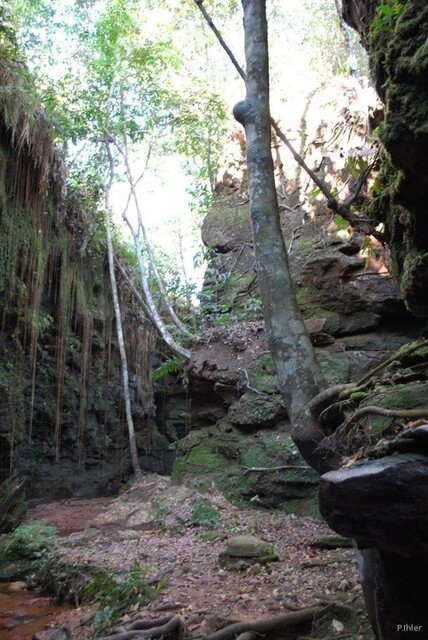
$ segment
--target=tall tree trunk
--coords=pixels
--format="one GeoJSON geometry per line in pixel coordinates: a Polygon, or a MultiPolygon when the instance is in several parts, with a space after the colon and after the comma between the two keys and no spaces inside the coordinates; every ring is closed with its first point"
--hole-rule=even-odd
{"type": "Polygon", "coordinates": [[[113,178],[113,162],[109,146],[110,142],[106,135],[106,150],[108,155],[110,166],[110,179],[105,191],[105,214],[107,246],[109,271],[116,325],[116,329],[121,363],[123,389],[125,404],[125,409],[128,431],[132,464],[135,475],[137,479],[141,477],[141,471],[139,463],[131,405],[129,386],[129,379],[128,364],[123,331],[122,317],[119,300],[117,284],[115,275],[113,242],[112,238],[111,223],[111,217],[109,195],[113,178]]]}
{"type": "Polygon", "coordinates": [[[269,102],[269,77],[266,8],[264,0],[242,0],[244,12],[245,48],[247,69],[246,78],[246,99],[235,106],[233,115],[245,128],[247,144],[247,161],[249,180],[250,208],[256,257],[256,265],[264,312],[264,316],[272,353],[276,366],[279,385],[292,425],[293,438],[305,459],[321,473],[331,468],[330,463],[322,458],[318,446],[324,435],[317,420],[306,409],[307,403],[326,386],[296,301],[290,274],[286,248],[280,225],[271,148],[271,122],[269,102]]]}

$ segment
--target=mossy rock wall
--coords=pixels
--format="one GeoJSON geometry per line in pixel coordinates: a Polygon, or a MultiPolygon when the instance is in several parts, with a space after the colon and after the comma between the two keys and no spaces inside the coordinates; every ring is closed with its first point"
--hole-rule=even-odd
{"type": "MultiPolygon", "coordinates": [[[[233,429],[223,437],[236,448],[236,433],[247,436],[245,448],[264,461],[258,466],[272,466],[276,453],[268,447],[262,450],[252,445],[252,439],[269,430],[282,429],[287,418],[278,389],[275,368],[270,353],[263,322],[249,217],[249,206],[244,184],[219,184],[213,208],[204,220],[202,238],[208,249],[208,266],[201,298],[201,309],[212,328],[202,333],[186,369],[191,407],[190,427],[195,430],[179,445],[173,473],[189,482],[200,482],[202,472],[209,482],[225,484],[224,476],[231,468],[227,457],[219,453],[219,435],[215,430],[227,424],[233,429]],[[202,454],[208,458],[198,467],[194,460],[202,454]],[[195,448],[187,449],[187,443],[192,443],[197,440],[195,448]]],[[[369,242],[362,236],[340,226],[319,202],[315,217],[303,217],[302,205],[284,189],[280,200],[288,204],[281,213],[281,224],[286,244],[289,249],[289,262],[298,302],[327,381],[332,384],[356,380],[388,356],[391,351],[419,334],[422,326],[406,309],[394,279],[388,273],[390,254],[384,247],[369,242]]],[[[248,501],[251,492],[267,504],[272,479],[270,474],[258,474],[248,479],[245,473],[239,496],[248,501]]],[[[285,480],[289,501],[297,499],[300,489],[292,489],[291,482],[285,480]]],[[[383,195],[385,190],[379,187],[387,217],[390,204],[383,195]]],[[[329,177],[334,180],[334,162],[330,161],[329,177]]],[[[281,481],[279,473],[275,478],[277,491],[281,481]]],[[[343,171],[339,179],[347,179],[343,171]]]]}
{"type": "MultiPolygon", "coordinates": [[[[58,497],[112,492],[117,489],[120,481],[129,474],[130,468],[119,359],[106,259],[105,231],[102,213],[97,210],[96,196],[88,182],[84,195],[69,187],[60,154],[56,151],[50,126],[42,110],[34,102],[35,91],[30,74],[0,45],[0,76],[2,87],[0,105],[0,481],[14,470],[28,476],[27,491],[30,495],[58,497]]],[[[153,333],[148,325],[142,327],[140,318],[131,304],[125,288],[121,286],[121,298],[126,336],[131,347],[128,353],[135,425],[137,432],[156,433],[150,391],[146,383],[149,373],[148,352],[153,349],[153,333]]],[[[152,447],[162,440],[148,437],[141,449],[148,459],[152,447]]],[[[170,446],[162,441],[162,452],[170,446]]]]}
{"type": "Polygon", "coordinates": [[[281,509],[286,512],[313,515],[317,513],[317,495],[318,475],[305,464],[290,437],[288,424],[284,423],[272,429],[261,429],[252,434],[245,433],[225,420],[212,427],[191,433],[179,443],[172,474],[173,482],[185,484],[206,491],[214,486],[221,490],[228,499],[241,504],[281,509]],[[269,472],[263,471],[248,471],[252,468],[282,466],[289,465],[289,469],[269,472]]]}
{"type": "Polygon", "coordinates": [[[425,0],[387,0],[383,2],[371,0],[344,0],[344,14],[350,25],[358,30],[369,54],[370,65],[379,94],[385,104],[385,118],[379,129],[380,138],[384,146],[381,171],[374,190],[374,200],[369,209],[375,220],[384,224],[387,241],[391,249],[393,270],[400,284],[401,292],[409,309],[417,316],[428,317],[428,302],[426,294],[428,283],[428,220],[426,214],[426,195],[428,184],[428,6],[425,0]],[[389,12],[382,11],[383,6],[389,7],[389,12]]]}

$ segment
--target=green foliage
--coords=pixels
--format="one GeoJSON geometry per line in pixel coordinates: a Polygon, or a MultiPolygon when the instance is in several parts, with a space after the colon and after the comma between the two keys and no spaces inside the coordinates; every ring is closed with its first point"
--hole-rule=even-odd
{"type": "Polygon", "coordinates": [[[174,356],[162,364],[161,366],[154,370],[152,378],[153,382],[157,381],[169,374],[177,373],[181,370],[182,360],[179,356],[174,356]]]}
{"type": "Polygon", "coordinates": [[[375,246],[371,237],[367,236],[362,239],[360,247],[360,252],[365,254],[364,265],[366,269],[370,266],[370,263],[372,259],[376,258],[376,251],[375,246]]]}
{"type": "Polygon", "coordinates": [[[355,392],[350,395],[350,401],[356,404],[358,404],[362,401],[366,399],[367,395],[368,395],[367,392],[355,392]]]}
{"type": "Polygon", "coordinates": [[[211,529],[218,527],[220,523],[220,516],[216,508],[207,500],[201,497],[197,497],[192,501],[191,506],[192,511],[191,520],[193,525],[211,529]]]}
{"type": "Polygon", "coordinates": [[[350,156],[347,161],[346,167],[354,180],[358,180],[364,171],[365,172],[368,168],[369,164],[366,158],[356,155],[358,156],[350,156]]]}
{"type": "Polygon", "coordinates": [[[90,584],[86,586],[83,593],[84,599],[98,604],[100,608],[94,619],[94,625],[97,632],[101,632],[115,622],[121,614],[135,605],[144,606],[155,595],[155,589],[147,583],[147,571],[135,561],[130,570],[125,573],[100,571],[95,574],[90,584]]]}
{"type": "Polygon", "coordinates": [[[335,227],[337,231],[346,230],[349,226],[349,222],[341,216],[340,215],[336,215],[334,219],[335,227]]]}
{"type": "Polygon", "coordinates": [[[16,559],[25,559],[34,560],[39,559],[51,550],[54,544],[57,532],[56,528],[44,522],[36,520],[24,525],[21,525],[15,529],[4,546],[3,551],[9,560],[16,559]]]}
{"type": "Polygon", "coordinates": [[[380,31],[392,34],[395,30],[396,23],[403,13],[405,7],[405,3],[399,0],[387,0],[381,3],[377,8],[376,13],[371,26],[372,35],[380,31]]]}

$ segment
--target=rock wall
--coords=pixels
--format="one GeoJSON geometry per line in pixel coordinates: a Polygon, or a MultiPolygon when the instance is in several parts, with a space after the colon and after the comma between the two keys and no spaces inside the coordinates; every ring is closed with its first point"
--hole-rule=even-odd
{"type": "Polygon", "coordinates": [[[378,0],[344,0],[344,15],[349,24],[357,30],[369,54],[370,64],[379,94],[385,104],[385,118],[379,129],[379,135],[384,147],[382,172],[374,191],[374,200],[370,207],[371,215],[385,226],[387,240],[392,252],[392,264],[407,306],[416,315],[427,318],[428,310],[426,291],[428,283],[428,225],[426,213],[426,193],[428,185],[428,82],[428,7],[425,0],[408,0],[404,2],[386,3],[391,10],[387,13],[377,10],[382,3],[378,0]]]}
{"type": "MultiPolygon", "coordinates": [[[[172,477],[181,481],[201,483],[207,488],[213,482],[235,500],[252,501],[268,507],[278,506],[290,512],[312,513],[316,511],[318,478],[305,464],[291,441],[289,423],[277,388],[275,369],[269,351],[262,317],[252,239],[242,145],[236,144],[232,171],[222,173],[214,205],[202,225],[202,239],[211,252],[201,298],[203,313],[213,328],[203,332],[187,367],[191,408],[191,434],[178,444],[177,455],[172,477]],[[267,467],[284,467],[271,472],[253,470],[267,467]]],[[[276,172],[281,206],[281,222],[298,301],[326,378],[332,384],[357,380],[387,357],[391,351],[420,334],[424,324],[408,311],[389,268],[390,254],[386,248],[357,234],[329,213],[311,192],[303,188],[302,177],[285,180],[278,160],[276,172]]],[[[361,131],[360,140],[354,140],[354,147],[362,148],[367,142],[368,110],[366,116],[366,130],[362,125],[360,94],[345,83],[336,114],[317,113],[318,122],[323,121],[322,129],[307,123],[313,135],[306,140],[307,162],[328,164],[328,177],[349,185],[349,177],[342,163],[343,142],[337,134],[348,122],[350,112],[361,131]],[[334,148],[320,151],[321,135],[337,137],[334,148]]]]}
{"type": "MultiPolygon", "coordinates": [[[[29,496],[59,497],[113,492],[129,474],[130,468],[119,361],[106,260],[105,232],[102,217],[96,209],[96,187],[89,181],[81,192],[74,191],[67,183],[65,168],[55,147],[49,123],[41,109],[34,107],[35,88],[27,71],[1,45],[0,50],[0,77],[2,88],[0,110],[0,481],[14,471],[26,476],[29,496]]],[[[156,347],[152,330],[122,285],[121,296],[126,335],[131,348],[129,354],[134,419],[144,467],[157,471],[169,471],[173,460],[167,459],[169,441],[159,430],[155,420],[152,393],[148,380],[156,347]]]]}

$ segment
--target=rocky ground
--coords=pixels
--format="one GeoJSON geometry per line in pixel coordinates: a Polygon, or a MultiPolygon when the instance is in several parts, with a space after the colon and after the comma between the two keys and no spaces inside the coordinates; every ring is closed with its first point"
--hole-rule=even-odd
{"type": "MultiPolygon", "coordinates": [[[[59,556],[68,563],[94,565],[116,571],[126,571],[136,561],[148,570],[147,579],[162,586],[140,615],[150,617],[178,614],[185,620],[187,629],[199,636],[236,620],[253,620],[332,600],[352,602],[360,606],[361,593],[352,548],[339,548],[323,550],[311,545],[319,539],[333,534],[324,523],[316,519],[283,515],[269,511],[241,509],[231,504],[215,491],[203,496],[195,489],[170,485],[169,479],[161,476],[148,476],[124,492],[116,499],[71,500],[40,505],[30,512],[30,517],[46,520],[56,525],[62,534],[58,542],[59,556]],[[239,571],[220,568],[218,560],[219,552],[224,549],[228,538],[239,534],[252,534],[265,541],[274,543],[280,560],[264,565],[256,564],[239,571]]],[[[66,620],[72,629],[74,639],[88,638],[92,632],[86,623],[94,610],[84,607],[63,614],[51,622],[55,626],[66,620]]],[[[361,632],[346,636],[346,630],[339,625],[341,636],[360,640],[370,637],[361,632]]],[[[335,637],[339,631],[332,628],[330,636],[335,637]]]]}

